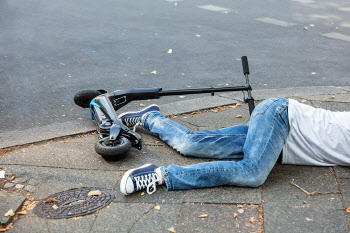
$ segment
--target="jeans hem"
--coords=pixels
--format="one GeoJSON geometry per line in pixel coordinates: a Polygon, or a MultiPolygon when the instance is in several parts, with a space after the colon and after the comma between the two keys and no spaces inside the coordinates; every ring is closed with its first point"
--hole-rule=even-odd
{"type": "Polygon", "coordinates": [[[165,184],[161,185],[165,188],[165,190],[169,191],[172,190],[171,187],[171,183],[170,181],[168,172],[166,171],[164,167],[160,167],[161,172],[163,177],[165,181],[165,184]]]}

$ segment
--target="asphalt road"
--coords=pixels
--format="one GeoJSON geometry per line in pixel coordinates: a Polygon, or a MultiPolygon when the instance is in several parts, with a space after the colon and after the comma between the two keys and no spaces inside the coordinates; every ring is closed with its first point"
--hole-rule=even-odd
{"type": "MultiPolygon", "coordinates": [[[[350,85],[350,3],[342,1],[322,2],[310,0],[280,1],[276,0],[260,1],[256,0],[242,1],[223,0],[219,1],[197,0],[190,1],[156,0],[135,1],[87,0],[70,1],[66,0],[56,1],[0,0],[0,132],[19,130],[89,117],[88,111],[75,106],[72,100],[75,93],[83,89],[103,89],[110,90],[143,87],[162,87],[166,89],[234,85],[242,85],[244,81],[239,58],[244,55],[248,56],[251,74],[251,85],[256,89],[308,86],[333,86],[350,85]]],[[[176,96],[151,102],[160,104],[184,100],[176,96]]],[[[199,96],[192,95],[184,98],[195,98],[199,96]]]]}

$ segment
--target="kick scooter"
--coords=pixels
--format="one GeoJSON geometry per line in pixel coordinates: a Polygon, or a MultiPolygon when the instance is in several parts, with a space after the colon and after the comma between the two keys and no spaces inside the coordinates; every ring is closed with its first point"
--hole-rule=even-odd
{"type": "Polygon", "coordinates": [[[245,77],[245,86],[212,87],[202,88],[193,88],[169,90],[164,90],[158,87],[150,88],[137,88],[125,90],[110,92],[103,90],[86,90],[78,92],[74,97],[75,103],[81,107],[86,108],[90,108],[92,120],[96,123],[99,139],[95,146],[95,151],[107,160],[118,160],[124,158],[129,150],[134,147],[140,150],[142,147],[141,140],[141,136],[133,130],[126,127],[118,117],[116,111],[133,101],[139,100],[158,99],[164,96],[209,93],[213,96],[215,92],[246,91],[247,93],[247,98],[244,98],[244,102],[248,103],[250,115],[255,107],[252,95],[252,88],[250,84],[248,75],[250,75],[247,57],[243,55],[242,59],[243,73],[245,77]]]}

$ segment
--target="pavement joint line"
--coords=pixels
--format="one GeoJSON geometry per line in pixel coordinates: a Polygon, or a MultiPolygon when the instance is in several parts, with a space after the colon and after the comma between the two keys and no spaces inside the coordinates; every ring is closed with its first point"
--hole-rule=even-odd
{"type": "Polygon", "coordinates": [[[264,194],[263,190],[264,192],[263,187],[264,189],[264,183],[261,187],[261,202],[260,206],[261,210],[260,213],[261,211],[261,217],[262,221],[261,225],[262,229],[262,232],[265,232],[264,225],[264,195],[262,194],[264,194]]]}
{"type": "Polygon", "coordinates": [[[178,214],[178,218],[176,223],[176,227],[180,225],[179,224],[181,218],[181,214],[184,202],[185,194],[184,194],[181,199],[181,202],[178,214]]]}
{"type": "Polygon", "coordinates": [[[349,230],[350,230],[350,221],[347,215],[346,210],[347,209],[345,203],[343,199],[342,193],[339,186],[336,175],[334,171],[334,168],[333,167],[329,167],[330,171],[331,172],[336,184],[338,192],[336,193],[338,194],[341,201],[343,207],[343,211],[346,219],[349,230]]]}
{"type": "Polygon", "coordinates": [[[114,172],[125,171],[120,169],[116,170],[107,170],[103,169],[89,168],[69,168],[63,167],[45,166],[32,165],[26,164],[0,164],[0,166],[23,166],[29,167],[46,168],[62,169],[71,170],[92,171],[109,171],[114,172]]]}
{"type": "Polygon", "coordinates": [[[131,231],[133,228],[137,223],[138,222],[146,215],[152,211],[153,208],[154,210],[154,206],[151,206],[150,209],[141,216],[139,216],[141,217],[137,219],[132,225],[128,231],[128,233],[131,232],[131,231]]]}
{"type": "Polygon", "coordinates": [[[89,233],[92,232],[93,228],[99,213],[99,212],[98,210],[97,215],[96,214],[93,222],[89,231],[89,233]]]}
{"type": "MultiPolygon", "coordinates": [[[[53,142],[57,140],[59,140],[68,139],[72,137],[73,138],[80,136],[83,136],[95,133],[96,131],[97,130],[92,130],[90,131],[66,135],[54,137],[36,141],[34,142],[25,143],[17,145],[7,146],[9,147],[4,147],[0,148],[0,152],[3,150],[8,150],[16,147],[20,147],[18,148],[34,145],[40,145],[49,142],[53,142]]],[[[91,144],[90,142],[89,144],[91,144]]]]}

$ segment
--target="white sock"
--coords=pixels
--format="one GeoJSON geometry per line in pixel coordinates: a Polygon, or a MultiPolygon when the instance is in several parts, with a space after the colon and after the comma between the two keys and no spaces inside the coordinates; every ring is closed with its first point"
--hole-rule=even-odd
{"type": "Polygon", "coordinates": [[[162,181],[163,177],[161,172],[160,167],[159,167],[155,169],[155,171],[159,177],[160,179],[158,182],[159,185],[162,185],[164,183],[162,181]]]}

